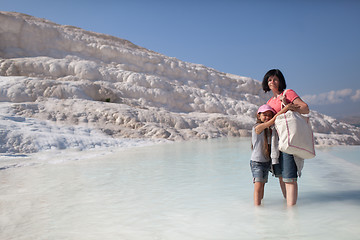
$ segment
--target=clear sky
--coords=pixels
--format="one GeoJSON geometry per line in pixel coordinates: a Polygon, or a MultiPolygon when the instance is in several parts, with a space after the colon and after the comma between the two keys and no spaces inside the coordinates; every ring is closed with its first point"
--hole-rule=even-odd
{"type": "Polygon", "coordinates": [[[0,0],[0,11],[15,11],[46,19],[60,24],[77,26],[86,30],[107,34],[126,39],[140,46],[184,61],[202,64],[220,71],[250,77],[260,81],[269,69],[279,68],[285,76],[288,87],[295,90],[302,98],[307,100],[310,108],[332,116],[360,115],[360,78],[358,73],[360,68],[360,1],[354,0],[287,0],[261,1],[221,0],[217,1],[205,0],[104,0],[100,1],[70,0],[55,1],[43,0],[0,0]]]}

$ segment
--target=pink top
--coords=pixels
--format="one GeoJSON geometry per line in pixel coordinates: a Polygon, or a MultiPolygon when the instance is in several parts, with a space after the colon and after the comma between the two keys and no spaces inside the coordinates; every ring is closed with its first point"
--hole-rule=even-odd
{"type": "MultiPolygon", "coordinates": [[[[282,93],[275,98],[275,97],[270,98],[267,103],[269,105],[277,112],[279,112],[281,109],[281,96],[282,96],[284,92],[282,92],[282,93]]],[[[296,92],[291,89],[287,89],[286,92],[285,96],[287,103],[292,103],[295,99],[299,97],[296,93],[296,92]]]]}

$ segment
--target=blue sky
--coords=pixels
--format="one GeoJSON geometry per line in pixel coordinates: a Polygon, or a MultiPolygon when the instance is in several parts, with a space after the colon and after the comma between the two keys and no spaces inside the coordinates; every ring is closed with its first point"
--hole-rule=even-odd
{"type": "Polygon", "coordinates": [[[311,0],[244,1],[226,0],[213,1],[197,0],[181,0],[177,1],[165,0],[116,0],[89,1],[81,0],[71,1],[67,0],[57,1],[33,0],[0,0],[0,10],[20,12],[49,20],[59,24],[72,25],[91,31],[107,34],[126,39],[138,45],[178,59],[211,67],[220,71],[250,77],[261,81],[268,69],[279,68],[285,76],[288,87],[295,90],[302,98],[307,100],[310,108],[332,116],[360,115],[360,81],[358,72],[360,68],[360,1],[352,0],[311,0]]]}

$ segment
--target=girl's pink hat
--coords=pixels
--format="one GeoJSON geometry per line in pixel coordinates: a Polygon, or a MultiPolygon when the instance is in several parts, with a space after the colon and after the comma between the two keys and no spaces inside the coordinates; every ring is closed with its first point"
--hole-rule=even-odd
{"type": "Polygon", "coordinates": [[[261,113],[268,111],[270,111],[274,113],[274,114],[276,113],[274,109],[270,106],[266,104],[265,104],[261,106],[260,106],[257,112],[258,114],[261,113]]]}

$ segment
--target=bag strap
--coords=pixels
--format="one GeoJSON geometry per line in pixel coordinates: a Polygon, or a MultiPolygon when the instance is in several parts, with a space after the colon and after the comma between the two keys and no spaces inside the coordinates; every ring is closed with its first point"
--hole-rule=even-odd
{"type": "Polygon", "coordinates": [[[283,92],[282,98],[283,96],[283,98],[281,102],[281,109],[286,106],[283,101],[284,98],[286,98],[286,94],[285,96],[287,90],[286,88],[283,92]]]}
{"type": "Polygon", "coordinates": [[[285,89],[283,92],[283,95],[284,97],[288,89],[285,89]]]}

